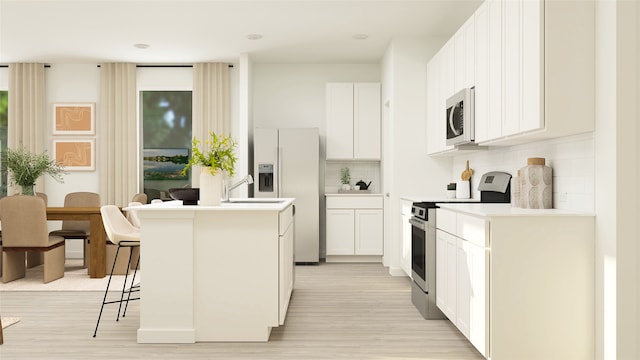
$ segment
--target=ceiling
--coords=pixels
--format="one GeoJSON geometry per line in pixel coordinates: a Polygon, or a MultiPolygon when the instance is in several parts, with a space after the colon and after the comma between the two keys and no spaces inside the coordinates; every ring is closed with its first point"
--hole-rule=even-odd
{"type": "Polygon", "coordinates": [[[248,54],[252,61],[259,63],[376,63],[380,61],[392,38],[401,36],[450,37],[457,29],[479,6],[482,0],[423,0],[419,1],[305,0],[272,1],[266,0],[155,0],[0,0],[0,63],[23,62],[67,63],[132,62],[140,64],[179,64],[199,62],[236,62],[241,54],[248,54]],[[247,40],[248,34],[261,34],[260,40],[247,40]],[[364,40],[353,39],[354,34],[365,34],[369,37],[364,40]],[[147,49],[136,48],[133,44],[149,44],[147,49]]]}

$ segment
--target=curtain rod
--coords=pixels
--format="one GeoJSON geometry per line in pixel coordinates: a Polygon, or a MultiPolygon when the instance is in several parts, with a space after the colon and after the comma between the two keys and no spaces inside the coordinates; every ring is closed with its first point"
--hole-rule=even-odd
{"type": "MultiPolygon", "coordinates": [[[[142,64],[144,65],[136,65],[136,67],[143,68],[155,68],[153,67],[162,68],[180,68],[193,67],[193,65],[146,65],[142,64]]],[[[229,68],[233,68],[234,66],[233,64],[229,64],[228,66],[229,68]]],[[[100,67],[100,65],[97,65],[97,67],[100,67]]]]}
{"type": "MultiPolygon", "coordinates": [[[[10,65],[6,65],[2,64],[1,66],[0,64],[0,68],[8,68],[9,66],[10,65]]],[[[45,64],[44,67],[46,68],[50,68],[51,66],[52,65],[45,64]]]]}
{"type": "MultiPolygon", "coordinates": [[[[140,67],[144,68],[149,67],[163,67],[161,68],[168,67],[172,67],[176,68],[185,67],[194,67],[191,65],[136,65],[136,67],[140,67]]],[[[10,66],[2,64],[1,66],[0,64],[0,68],[7,68],[10,66]]],[[[50,68],[52,66],[45,63],[44,67],[46,68],[50,68]]],[[[230,68],[234,68],[234,64],[229,64],[228,67],[230,68]]],[[[101,65],[97,65],[98,68],[101,65]]]]}

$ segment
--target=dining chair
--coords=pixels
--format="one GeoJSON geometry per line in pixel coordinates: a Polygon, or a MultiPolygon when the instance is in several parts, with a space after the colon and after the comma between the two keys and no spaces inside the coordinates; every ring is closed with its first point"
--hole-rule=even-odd
{"type": "Polygon", "coordinates": [[[138,202],[142,204],[146,204],[148,200],[147,194],[143,193],[138,193],[134,195],[131,201],[132,202],[138,202]]]}
{"type": "MultiPolygon", "coordinates": [[[[125,303],[125,308],[122,317],[126,317],[126,311],[129,301],[139,300],[140,297],[131,298],[131,294],[140,291],[140,286],[135,284],[135,279],[139,264],[139,257],[136,263],[131,281],[128,289],[128,275],[126,272],[120,297],[120,299],[107,301],[108,292],[117,260],[118,255],[121,249],[126,248],[132,249],[140,247],[140,234],[139,229],[133,226],[118,207],[114,205],[103,205],[100,210],[106,234],[109,241],[118,246],[115,257],[101,306],[93,337],[96,337],[99,324],[104,307],[104,305],[118,303],[119,305],[116,321],[119,321],[123,303],[125,303]]],[[[132,265],[132,252],[129,252],[128,267],[132,265]]]]}
{"type": "Polygon", "coordinates": [[[26,262],[25,253],[30,252],[43,252],[44,264],[44,283],[58,279],[64,276],[65,245],[64,238],[57,236],[52,236],[48,234],[45,203],[41,198],[28,195],[7,196],[0,200],[0,217],[3,222],[2,273],[2,279],[4,283],[25,277],[26,271],[26,262]]]}
{"type": "MultiPolygon", "coordinates": [[[[26,253],[27,259],[27,269],[32,268],[43,264],[44,259],[43,258],[43,252],[38,252],[30,251],[26,253]]],[[[35,196],[42,199],[45,203],[45,207],[48,206],[48,197],[46,193],[39,192],[35,192],[35,196]]]]}
{"type": "MultiPolygon", "coordinates": [[[[83,240],[83,267],[87,267],[89,263],[89,248],[88,244],[90,236],[90,222],[87,220],[63,220],[61,229],[52,231],[50,235],[60,236],[67,240],[72,239],[79,240],[83,240]]],[[[66,195],[64,201],[64,207],[100,207],[100,198],[99,194],[91,192],[71,192],[66,195]]]]}

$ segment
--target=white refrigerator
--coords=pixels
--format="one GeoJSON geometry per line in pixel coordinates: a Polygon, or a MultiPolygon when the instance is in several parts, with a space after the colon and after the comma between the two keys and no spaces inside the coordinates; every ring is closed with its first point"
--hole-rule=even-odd
{"type": "Polygon", "coordinates": [[[294,257],[296,264],[319,263],[319,130],[315,128],[254,128],[254,197],[275,198],[279,197],[294,198],[295,214],[295,253],[294,257]]]}

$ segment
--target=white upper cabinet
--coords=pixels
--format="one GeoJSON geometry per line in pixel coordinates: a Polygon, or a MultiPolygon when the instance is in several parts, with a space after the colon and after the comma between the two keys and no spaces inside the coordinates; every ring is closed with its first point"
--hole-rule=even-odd
{"type": "Polygon", "coordinates": [[[327,115],[326,158],[337,160],[380,160],[381,154],[381,116],[380,83],[328,83],[326,87],[327,115]]]}
{"type": "MultiPolygon", "coordinates": [[[[437,61],[447,81],[453,80],[453,90],[448,88],[448,83],[435,86],[445,93],[444,99],[452,92],[475,85],[475,142],[480,145],[512,145],[551,138],[594,131],[595,65],[595,41],[594,37],[595,17],[595,5],[593,0],[576,1],[509,0],[486,0],[431,61],[437,61]],[[448,46],[453,40],[454,58],[447,57],[448,46]],[[474,65],[464,64],[467,59],[472,59],[474,65]],[[454,74],[446,73],[452,66],[454,74]],[[473,37],[472,44],[466,43],[473,37]],[[469,68],[474,69],[472,76],[469,68]]],[[[428,111],[428,132],[440,132],[436,111],[428,111]]],[[[436,154],[448,149],[427,144],[428,154],[436,154]]],[[[437,145],[436,135],[430,134],[429,142],[437,145]]],[[[428,93],[427,106],[434,101],[428,93]]],[[[427,81],[433,81],[433,77],[428,77],[427,81]]],[[[433,84],[427,84],[429,90],[433,84]]]]}
{"type": "Polygon", "coordinates": [[[594,1],[561,2],[521,0],[487,0],[476,12],[477,40],[476,49],[479,60],[477,67],[478,75],[487,70],[486,76],[479,75],[476,91],[476,143],[490,145],[512,145],[532,141],[594,131],[594,86],[595,76],[594,53],[594,1]],[[500,85],[491,83],[497,79],[501,82],[501,95],[497,92],[500,85]]]}

